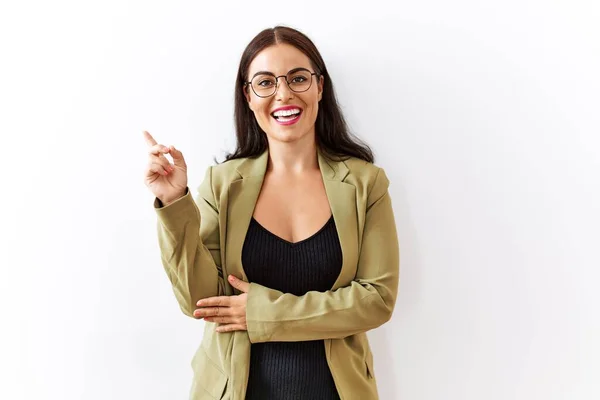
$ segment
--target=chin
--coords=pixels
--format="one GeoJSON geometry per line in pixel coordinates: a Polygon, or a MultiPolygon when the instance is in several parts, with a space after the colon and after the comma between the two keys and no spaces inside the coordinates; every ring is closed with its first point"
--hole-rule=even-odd
{"type": "Polygon", "coordinates": [[[278,133],[277,134],[268,136],[270,140],[272,140],[280,142],[291,143],[296,141],[300,139],[302,136],[286,134],[278,133]]]}
{"type": "Polygon", "coordinates": [[[269,139],[270,139],[282,142],[286,142],[288,143],[297,141],[307,136],[309,133],[303,131],[299,129],[277,129],[276,131],[272,132],[268,135],[269,139]]]}

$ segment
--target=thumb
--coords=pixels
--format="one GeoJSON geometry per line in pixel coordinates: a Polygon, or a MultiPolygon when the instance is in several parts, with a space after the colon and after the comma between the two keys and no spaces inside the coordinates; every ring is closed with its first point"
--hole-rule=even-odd
{"type": "Polygon", "coordinates": [[[173,146],[169,146],[169,153],[173,159],[173,162],[176,166],[185,168],[186,164],[182,153],[173,146]]]}
{"type": "Polygon", "coordinates": [[[248,292],[250,288],[250,284],[249,283],[239,279],[236,277],[232,275],[229,276],[229,281],[232,286],[237,289],[244,293],[248,292]]]}

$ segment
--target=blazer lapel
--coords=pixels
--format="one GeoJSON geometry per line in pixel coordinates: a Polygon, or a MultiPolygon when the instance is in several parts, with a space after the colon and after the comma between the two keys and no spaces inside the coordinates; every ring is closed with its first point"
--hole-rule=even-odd
{"type": "Polygon", "coordinates": [[[347,285],[355,276],[358,259],[358,230],[356,196],[356,191],[353,185],[343,182],[349,171],[346,165],[343,161],[331,161],[319,152],[318,157],[319,165],[330,206],[334,219],[342,251],[343,258],[342,269],[332,289],[334,290],[347,285]]]}
{"type": "MultiPolygon", "coordinates": [[[[226,243],[226,274],[231,274],[243,280],[248,281],[242,265],[241,255],[245,238],[263,183],[268,161],[268,150],[256,158],[247,158],[236,168],[241,178],[233,181],[229,187],[228,199],[226,207],[221,207],[227,209],[226,221],[220,221],[226,224],[226,230],[220,239],[226,243]]],[[[330,206],[334,219],[342,250],[343,260],[342,270],[334,285],[333,290],[346,285],[354,278],[358,257],[358,234],[356,196],[355,187],[343,181],[350,171],[343,161],[332,161],[326,158],[322,153],[318,151],[318,162],[330,206]]],[[[237,290],[229,294],[239,294],[237,290]]],[[[225,285],[229,289],[231,285],[225,285]]]]}
{"type": "MultiPolygon", "coordinates": [[[[227,210],[227,226],[226,243],[227,273],[235,276],[247,282],[247,277],[243,269],[241,257],[245,238],[263,182],[266,170],[268,158],[268,150],[256,158],[247,158],[237,167],[237,171],[242,178],[232,182],[229,187],[228,203],[227,210]]],[[[239,294],[237,288],[234,294],[239,294]]]]}

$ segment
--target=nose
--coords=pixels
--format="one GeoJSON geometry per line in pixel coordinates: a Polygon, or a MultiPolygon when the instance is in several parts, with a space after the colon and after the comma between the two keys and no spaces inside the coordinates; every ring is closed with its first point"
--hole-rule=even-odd
{"type": "Polygon", "coordinates": [[[288,100],[292,98],[293,98],[293,91],[291,91],[287,83],[287,81],[285,77],[278,77],[277,80],[278,85],[277,86],[275,96],[276,94],[276,99],[280,101],[288,100]]]}

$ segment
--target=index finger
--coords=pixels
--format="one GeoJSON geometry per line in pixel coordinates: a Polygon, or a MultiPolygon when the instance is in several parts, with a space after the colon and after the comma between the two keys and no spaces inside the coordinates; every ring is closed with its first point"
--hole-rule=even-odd
{"type": "Polygon", "coordinates": [[[149,132],[145,131],[144,132],[144,137],[148,145],[151,147],[157,144],[156,140],[155,140],[149,132]]]}
{"type": "Polygon", "coordinates": [[[198,308],[199,307],[206,307],[215,306],[217,307],[222,306],[220,307],[225,307],[229,306],[230,298],[229,296],[219,296],[217,297],[211,297],[199,300],[197,303],[198,308]]]}

